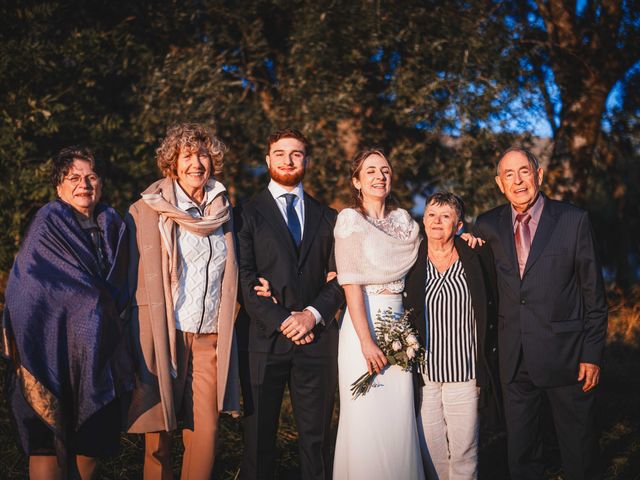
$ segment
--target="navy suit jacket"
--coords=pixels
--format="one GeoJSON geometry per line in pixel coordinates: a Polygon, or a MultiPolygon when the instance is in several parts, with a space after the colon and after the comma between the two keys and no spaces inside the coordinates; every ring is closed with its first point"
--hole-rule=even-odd
{"type": "Polygon", "coordinates": [[[338,327],[333,317],[344,301],[344,294],[336,279],[326,283],[327,272],[336,270],[333,252],[334,241],[333,230],[337,215],[336,211],[320,203],[305,192],[304,197],[305,219],[302,243],[297,249],[275,200],[269,190],[265,189],[239,208],[236,217],[242,307],[236,324],[240,349],[254,352],[275,353],[286,353],[295,345],[280,332],[280,325],[289,316],[291,311],[300,311],[309,306],[317,308],[326,325],[318,324],[313,331],[316,339],[310,344],[303,346],[311,356],[337,355],[338,327]],[[277,300],[277,305],[269,298],[257,296],[253,289],[259,276],[268,279],[273,295],[277,300]]]}
{"type": "Polygon", "coordinates": [[[488,241],[495,261],[498,291],[499,351],[501,381],[508,384],[513,378],[522,352],[531,379],[539,388],[576,384],[580,362],[600,365],[607,329],[607,306],[601,270],[596,253],[593,233],[587,212],[572,205],[544,197],[544,206],[527,261],[522,280],[519,275],[510,204],[504,205],[478,216],[475,234],[488,241]]]}

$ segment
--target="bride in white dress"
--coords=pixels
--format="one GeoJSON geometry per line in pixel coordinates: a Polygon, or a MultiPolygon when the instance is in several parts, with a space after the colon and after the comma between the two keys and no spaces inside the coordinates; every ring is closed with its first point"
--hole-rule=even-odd
{"type": "Polygon", "coordinates": [[[374,325],[376,313],[391,307],[394,313],[402,315],[403,309],[401,293],[404,287],[404,277],[416,259],[420,239],[417,225],[405,210],[389,206],[392,172],[389,162],[380,150],[368,150],[358,155],[351,164],[351,176],[356,208],[343,210],[338,217],[335,229],[335,250],[338,278],[345,291],[347,307],[340,330],[338,360],[340,403],[340,414],[334,461],[333,478],[337,480],[357,480],[424,479],[414,407],[412,374],[396,366],[389,366],[385,356],[376,343],[374,325]],[[378,372],[373,386],[366,395],[353,399],[350,389],[352,383],[368,370],[378,372]]]}

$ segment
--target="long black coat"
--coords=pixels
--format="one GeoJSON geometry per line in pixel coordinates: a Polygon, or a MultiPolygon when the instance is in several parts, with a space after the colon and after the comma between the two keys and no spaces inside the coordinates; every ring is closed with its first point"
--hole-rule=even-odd
{"type": "MultiPolygon", "coordinates": [[[[463,266],[472,301],[476,322],[478,349],[477,347],[476,378],[478,385],[481,389],[479,406],[494,418],[501,411],[500,386],[498,375],[497,308],[497,296],[495,274],[491,252],[487,246],[472,249],[460,237],[454,237],[454,245],[463,266]]],[[[411,321],[419,334],[421,343],[426,338],[425,303],[425,290],[427,259],[427,241],[423,240],[418,253],[418,259],[406,277],[403,298],[405,309],[412,309],[411,321]]],[[[417,386],[421,384],[422,377],[418,377],[417,386]]]]}

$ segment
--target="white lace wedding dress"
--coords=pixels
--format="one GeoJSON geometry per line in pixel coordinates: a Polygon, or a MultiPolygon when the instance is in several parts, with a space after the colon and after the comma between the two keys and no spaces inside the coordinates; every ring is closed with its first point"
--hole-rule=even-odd
{"type": "MultiPolygon", "coordinates": [[[[387,366],[381,374],[377,376],[374,385],[366,395],[353,399],[350,390],[351,384],[368,370],[347,308],[341,324],[339,340],[338,361],[340,406],[339,424],[335,451],[333,475],[334,480],[384,480],[397,479],[408,480],[424,478],[423,468],[420,451],[414,406],[412,374],[396,366],[387,366]]],[[[401,314],[403,310],[401,293],[404,286],[404,278],[382,285],[368,285],[363,288],[370,331],[374,331],[373,323],[377,312],[391,307],[394,312],[401,314]],[[390,291],[394,294],[379,294],[384,290],[390,291]]],[[[405,210],[391,212],[384,220],[367,219],[375,226],[394,238],[400,238],[406,233],[410,219],[405,210]]]]}

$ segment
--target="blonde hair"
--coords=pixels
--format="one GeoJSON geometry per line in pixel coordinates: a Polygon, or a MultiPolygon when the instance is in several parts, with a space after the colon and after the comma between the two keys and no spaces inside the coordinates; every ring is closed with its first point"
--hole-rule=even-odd
{"type": "Polygon", "coordinates": [[[176,167],[178,156],[181,150],[196,151],[202,147],[206,149],[211,161],[212,173],[214,176],[222,173],[223,161],[223,156],[227,149],[224,143],[217,138],[210,129],[201,124],[193,123],[185,123],[172,126],[167,130],[167,133],[161,144],[156,151],[156,162],[162,173],[166,177],[176,178],[176,167]]]}

